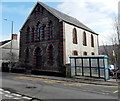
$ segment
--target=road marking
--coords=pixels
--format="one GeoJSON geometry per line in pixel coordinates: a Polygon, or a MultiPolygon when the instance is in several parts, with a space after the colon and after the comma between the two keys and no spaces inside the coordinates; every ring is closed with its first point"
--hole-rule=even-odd
{"type": "Polygon", "coordinates": [[[4,90],[0,88],[0,94],[4,94],[4,96],[15,99],[26,99],[31,100],[32,98],[25,96],[22,97],[22,95],[16,93],[12,93],[9,91],[4,90]],[[6,95],[6,93],[7,93],[7,94],[6,95]]]}
{"type": "Polygon", "coordinates": [[[10,94],[12,92],[8,91],[4,91],[4,93],[10,94]]]}
{"type": "Polygon", "coordinates": [[[110,92],[112,91],[101,90],[100,91],[102,92],[106,94],[112,93],[110,92]]]}
{"type": "Polygon", "coordinates": [[[118,93],[118,90],[114,91],[111,93],[118,93]]]}
{"type": "Polygon", "coordinates": [[[12,93],[11,95],[19,97],[21,97],[23,95],[12,93]]]}
{"type": "Polygon", "coordinates": [[[46,81],[42,81],[45,83],[51,84],[56,83],[60,83],[65,81],[53,80],[48,80],[46,81]]]}
{"type": "Polygon", "coordinates": [[[23,98],[22,96],[22,98],[30,100],[31,98],[32,100],[32,98],[24,96],[23,98]]]}
{"type": "Polygon", "coordinates": [[[12,99],[20,99],[22,98],[15,97],[12,99]]]}
{"type": "Polygon", "coordinates": [[[98,86],[107,87],[111,87],[118,88],[118,86],[113,86],[115,85],[111,86],[113,85],[99,85],[91,84],[94,86],[98,86]]]}
{"type": "Polygon", "coordinates": [[[20,77],[16,77],[14,78],[22,79],[35,81],[44,80],[49,80],[44,78],[38,78],[30,77],[18,76],[20,77]]]}
{"type": "Polygon", "coordinates": [[[5,95],[5,96],[10,98],[14,96],[6,94],[5,95]]]}
{"type": "Polygon", "coordinates": [[[62,85],[69,86],[81,86],[88,85],[90,84],[80,83],[65,83],[62,85]]]}
{"type": "Polygon", "coordinates": [[[0,92],[0,94],[3,94],[3,92],[0,92]]]}
{"type": "Polygon", "coordinates": [[[0,91],[4,91],[4,90],[0,88],[0,91]]]}

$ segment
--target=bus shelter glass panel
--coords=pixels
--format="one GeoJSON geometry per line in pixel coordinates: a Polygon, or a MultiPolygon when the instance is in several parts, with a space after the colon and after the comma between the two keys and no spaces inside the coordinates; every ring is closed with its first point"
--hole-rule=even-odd
{"type": "Polygon", "coordinates": [[[85,59],[83,59],[83,63],[84,73],[85,76],[90,76],[90,72],[89,59],[87,58],[85,59]]]}
{"type": "Polygon", "coordinates": [[[75,76],[75,58],[71,58],[70,60],[71,64],[71,77],[75,76]]]}
{"type": "Polygon", "coordinates": [[[104,64],[104,59],[99,59],[99,63],[100,71],[100,77],[103,77],[104,79],[104,67],[105,69],[104,64]]]}
{"type": "Polygon", "coordinates": [[[109,76],[109,71],[108,64],[108,60],[106,59],[104,59],[105,69],[105,78],[106,80],[110,79],[109,76]]]}
{"type": "Polygon", "coordinates": [[[105,68],[108,68],[108,60],[106,59],[104,59],[105,68]]]}
{"type": "Polygon", "coordinates": [[[76,71],[77,75],[82,75],[82,59],[80,58],[78,59],[76,59],[76,71]]]}
{"type": "Polygon", "coordinates": [[[71,58],[71,66],[74,67],[75,67],[75,58],[71,58]]]}
{"type": "Polygon", "coordinates": [[[91,59],[91,68],[92,76],[97,77],[98,77],[98,63],[97,59],[91,59]]]}

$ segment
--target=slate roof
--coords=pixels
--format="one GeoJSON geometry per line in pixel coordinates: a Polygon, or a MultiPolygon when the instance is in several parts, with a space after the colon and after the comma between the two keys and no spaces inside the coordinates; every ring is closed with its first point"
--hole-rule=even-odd
{"type": "Polygon", "coordinates": [[[11,41],[12,40],[4,40],[6,41],[1,41],[0,43],[0,47],[1,46],[11,41]]]}
{"type": "MultiPolygon", "coordinates": [[[[83,24],[75,18],[72,17],[67,15],[68,14],[65,14],[47,5],[41,2],[37,2],[36,6],[38,4],[40,4],[42,6],[48,11],[56,17],[61,21],[63,21],[76,26],[88,31],[93,33],[96,34],[98,33],[96,33],[92,30],[83,24]]],[[[28,18],[29,18],[31,14],[30,14],[28,18]]],[[[34,6],[34,8],[35,8],[35,7],[34,6]]],[[[33,10],[34,10],[34,9],[33,8],[33,10]]],[[[33,12],[33,11],[32,10],[32,12],[33,12]]],[[[27,23],[27,20],[26,21],[27,23]]],[[[24,26],[24,25],[23,24],[23,26],[24,26]]],[[[23,28],[23,27],[22,26],[22,28],[23,28]]]]}

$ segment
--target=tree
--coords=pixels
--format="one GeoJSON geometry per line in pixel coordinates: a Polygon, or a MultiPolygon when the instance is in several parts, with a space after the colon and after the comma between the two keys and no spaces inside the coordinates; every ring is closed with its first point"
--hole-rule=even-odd
{"type": "Polygon", "coordinates": [[[107,42],[105,45],[103,42],[102,50],[100,50],[100,54],[103,54],[108,56],[109,57],[109,61],[110,63],[116,65],[114,66],[120,69],[120,22],[116,19],[118,18],[115,18],[113,26],[114,32],[111,38],[110,39],[112,45],[107,45],[107,42]]]}
{"type": "Polygon", "coordinates": [[[19,59],[17,53],[13,52],[9,53],[8,52],[5,56],[5,60],[8,60],[12,63],[18,62],[19,59]]]}
{"type": "Polygon", "coordinates": [[[114,28],[115,32],[112,38],[111,38],[113,46],[113,50],[116,64],[116,65],[120,70],[120,24],[119,19],[118,21],[115,17],[114,28]]]}

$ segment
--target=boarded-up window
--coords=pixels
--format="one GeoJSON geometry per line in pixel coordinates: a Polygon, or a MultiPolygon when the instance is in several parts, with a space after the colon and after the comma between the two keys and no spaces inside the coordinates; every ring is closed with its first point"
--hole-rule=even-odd
{"type": "Polygon", "coordinates": [[[84,30],[83,35],[83,45],[86,46],[87,46],[87,41],[86,32],[84,30]]]}
{"type": "Polygon", "coordinates": [[[92,34],[91,35],[91,47],[94,47],[94,38],[92,34]]]}
{"type": "Polygon", "coordinates": [[[73,44],[77,44],[77,31],[75,27],[73,30],[73,44]]]}

